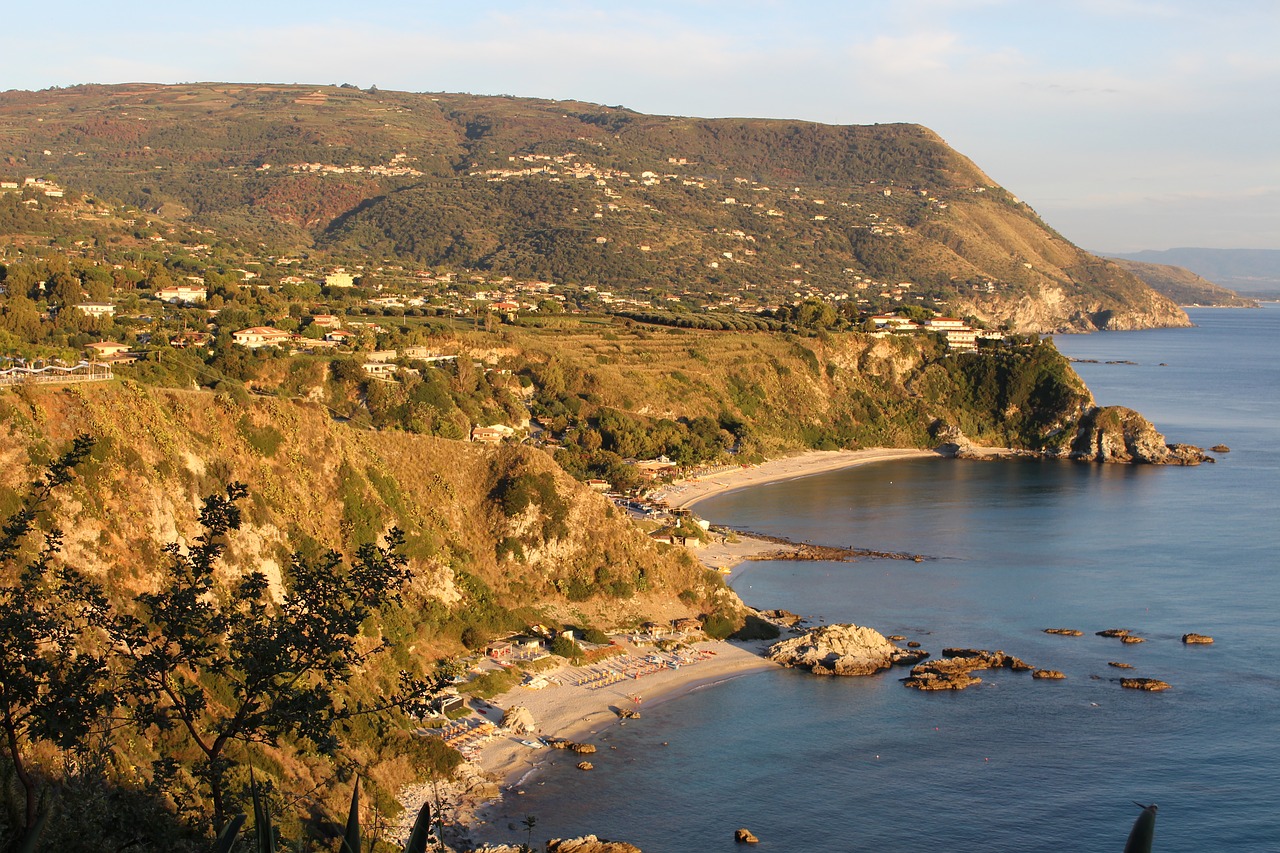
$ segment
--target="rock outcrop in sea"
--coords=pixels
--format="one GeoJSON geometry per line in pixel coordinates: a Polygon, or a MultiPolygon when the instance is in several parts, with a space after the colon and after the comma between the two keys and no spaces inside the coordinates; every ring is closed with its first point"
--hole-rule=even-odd
{"type": "Polygon", "coordinates": [[[1170,688],[1169,684],[1161,680],[1150,678],[1125,678],[1120,681],[1122,687],[1132,689],[1154,692],[1164,691],[1170,688]]]}
{"type": "MultiPolygon", "coordinates": [[[[551,839],[545,849],[550,853],[642,853],[641,849],[629,843],[601,839],[593,834],[580,837],[567,839],[551,839]]],[[[522,845],[486,845],[474,849],[474,853],[521,853],[530,849],[522,845]]]]}
{"type": "Polygon", "coordinates": [[[975,670],[1006,668],[1016,671],[1031,671],[1035,668],[1018,658],[999,651],[948,648],[943,650],[944,658],[915,665],[909,677],[903,679],[904,685],[925,691],[942,690],[960,690],[981,682],[981,678],[971,674],[975,670]]]}
{"type": "Polygon", "coordinates": [[[1186,444],[1169,444],[1147,419],[1134,410],[1118,406],[1091,408],[1082,416],[1077,433],[1069,452],[1070,459],[1111,463],[1137,463],[1171,465],[1195,465],[1212,460],[1201,448],[1186,444]]]}
{"type": "Polygon", "coordinates": [[[835,624],[816,628],[798,637],[780,642],[772,646],[767,654],[770,659],[784,666],[808,669],[818,675],[858,676],[874,674],[895,665],[915,663],[927,657],[929,652],[901,648],[874,629],[850,624],[835,624]]]}

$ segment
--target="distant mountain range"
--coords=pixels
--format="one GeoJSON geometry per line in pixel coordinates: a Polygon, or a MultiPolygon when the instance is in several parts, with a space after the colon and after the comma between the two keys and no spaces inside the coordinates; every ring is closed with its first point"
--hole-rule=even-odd
{"type": "Polygon", "coordinates": [[[750,309],[814,298],[879,311],[913,303],[1021,331],[1125,329],[1189,324],[1177,306],[1128,272],[1069,243],[1026,205],[931,131],[918,125],[831,126],[797,121],[656,116],[588,103],[441,93],[418,94],[339,86],[227,84],[158,85],[132,84],[0,93],[0,178],[11,185],[46,176],[73,192],[113,201],[271,253],[304,252],[335,261],[582,285],[655,304],[750,309]]]}
{"type": "Polygon", "coordinates": [[[1166,250],[1147,250],[1134,253],[1116,253],[1112,257],[1148,263],[1179,266],[1191,271],[1218,285],[1252,296],[1280,297],[1280,250],[1258,249],[1175,248],[1166,250]]]}
{"type": "Polygon", "coordinates": [[[1237,292],[1213,283],[1185,267],[1114,258],[1117,264],[1135,275],[1157,291],[1183,306],[1242,307],[1259,307],[1256,300],[1240,296],[1237,292]]]}

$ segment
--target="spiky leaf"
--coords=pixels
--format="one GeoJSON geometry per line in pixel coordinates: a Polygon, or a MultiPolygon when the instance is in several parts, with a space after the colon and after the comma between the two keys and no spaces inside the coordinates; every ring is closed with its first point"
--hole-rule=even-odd
{"type": "Polygon", "coordinates": [[[244,813],[238,813],[226,824],[218,835],[213,848],[213,853],[230,853],[247,818],[244,813]]]}
{"type": "Polygon", "coordinates": [[[49,808],[45,806],[38,815],[35,821],[16,848],[16,853],[35,853],[50,812],[49,808]]]}
{"type": "Polygon", "coordinates": [[[404,849],[404,853],[425,853],[427,844],[431,833],[432,816],[429,802],[424,802],[416,818],[408,840],[404,849]]]}
{"type": "Polygon", "coordinates": [[[254,811],[257,853],[276,853],[275,834],[272,826],[270,812],[259,792],[256,780],[251,769],[250,773],[251,785],[251,793],[254,811]]]}
{"type": "Polygon", "coordinates": [[[1135,821],[1124,847],[1124,853],[1151,853],[1152,849],[1157,808],[1155,804],[1144,806],[1140,803],[1134,803],[1144,809],[1135,821]]]}
{"type": "Polygon", "coordinates": [[[357,777],[353,790],[348,819],[341,849],[342,853],[360,853],[361,848],[359,810],[359,777],[357,777]]]}

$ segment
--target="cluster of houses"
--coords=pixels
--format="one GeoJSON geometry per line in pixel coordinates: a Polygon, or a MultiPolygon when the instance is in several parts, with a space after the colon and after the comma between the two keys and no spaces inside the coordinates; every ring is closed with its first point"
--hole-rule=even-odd
{"type": "Polygon", "coordinates": [[[942,316],[930,318],[920,322],[894,314],[883,314],[869,318],[877,327],[877,334],[882,335],[895,334],[909,334],[921,332],[934,332],[943,335],[950,350],[969,351],[975,350],[979,339],[1000,341],[1004,336],[997,332],[991,332],[974,329],[960,319],[942,316]]]}
{"type": "Polygon", "coordinates": [[[33,177],[25,177],[20,184],[17,180],[0,180],[0,192],[18,192],[22,190],[33,190],[51,198],[62,198],[66,195],[64,188],[58,184],[45,178],[33,177]]]}

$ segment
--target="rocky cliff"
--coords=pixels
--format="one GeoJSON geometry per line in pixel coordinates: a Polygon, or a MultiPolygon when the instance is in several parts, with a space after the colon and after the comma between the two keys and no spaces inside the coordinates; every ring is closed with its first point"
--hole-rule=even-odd
{"type": "Polygon", "coordinates": [[[1200,448],[1185,444],[1169,444],[1148,420],[1136,411],[1123,407],[1093,407],[1081,419],[1075,438],[1071,444],[1069,455],[1071,459],[1108,463],[1136,463],[1178,465],[1195,465],[1212,460],[1200,448]]]}

